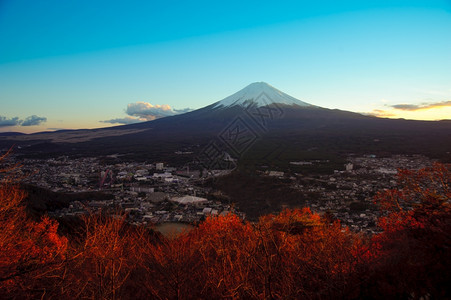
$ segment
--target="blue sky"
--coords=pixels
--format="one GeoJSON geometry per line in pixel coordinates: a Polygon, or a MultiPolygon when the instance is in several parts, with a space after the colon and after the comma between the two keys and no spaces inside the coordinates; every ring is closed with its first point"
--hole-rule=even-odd
{"type": "Polygon", "coordinates": [[[451,1],[246,1],[215,2],[211,1],[42,1],[0,0],[0,131],[14,131],[31,132],[56,129],[104,127],[126,122],[134,122],[174,113],[176,109],[196,109],[220,100],[253,82],[264,81],[299,99],[316,105],[384,116],[431,120],[451,118],[451,1]]]}

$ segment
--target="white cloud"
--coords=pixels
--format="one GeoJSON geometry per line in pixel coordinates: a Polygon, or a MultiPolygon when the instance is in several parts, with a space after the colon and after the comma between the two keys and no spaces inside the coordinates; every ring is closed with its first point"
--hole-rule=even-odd
{"type": "Polygon", "coordinates": [[[161,105],[157,104],[153,105],[153,104],[147,102],[139,101],[140,102],[129,103],[125,111],[128,116],[121,118],[114,118],[109,120],[99,121],[103,123],[118,124],[132,124],[141,122],[154,120],[162,117],[173,116],[191,111],[193,110],[188,108],[182,109],[174,109],[169,105],[165,104],[161,105]]]}
{"type": "Polygon", "coordinates": [[[45,117],[41,117],[34,115],[28,117],[22,122],[21,126],[36,126],[46,122],[47,120],[47,118],[45,117]]]}
{"type": "Polygon", "coordinates": [[[147,102],[134,102],[136,103],[131,103],[127,105],[126,113],[131,116],[142,118],[148,120],[152,120],[163,117],[171,116],[177,114],[170,106],[166,104],[162,105],[153,105],[147,102]]]}
{"type": "Polygon", "coordinates": [[[7,117],[1,116],[0,117],[0,127],[19,126],[36,126],[41,124],[47,121],[47,117],[40,117],[36,115],[33,115],[28,117],[23,120],[19,119],[19,117],[15,117],[8,119],[7,117]]]}
{"type": "Polygon", "coordinates": [[[0,127],[16,126],[21,124],[22,121],[17,117],[15,117],[8,119],[7,117],[1,116],[0,117],[0,127]]]}

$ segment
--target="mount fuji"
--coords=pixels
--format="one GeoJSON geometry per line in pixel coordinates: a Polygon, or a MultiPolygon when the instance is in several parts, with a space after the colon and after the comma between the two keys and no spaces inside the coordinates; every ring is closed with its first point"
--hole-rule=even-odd
{"type": "Polygon", "coordinates": [[[21,147],[20,153],[34,155],[97,155],[120,154],[134,159],[162,161],[174,163],[186,163],[195,159],[209,145],[220,146],[233,156],[256,165],[271,165],[275,159],[288,166],[290,161],[298,161],[306,159],[320,159],[343,162],[338,159],[350,154],[423,154],[451,162],[451,121],[418,121],[399,119],[384,119],[336,109],[323,108],[297,99],[263,82],[256,82],[231,95],[198,110],[141,123],[90,130],[74,130],[11,136],[0,136],[0,147],[10,147],[14,144],[21,147]],[[244,139],[236,135],[244,132],[248,135],[244,139]],[[194,153],[190,155],[179,155],[174,153],[194,153]],[[237,144],[230,143],[232,136],[237,144]]]}
{"type": "MultiPolygon", "coordinates": [[[[282,126],[285,124],[289,126],[321,126],[333,120],[344,119],[374,119],[374,117],[365,116],[361,114],[338,110],[332,110],[320,107],[297,99],[264,82],[254,82],[235,93],[221,100],[202,108],[182,115],[157,120],[152,124],[163,123],[169,123],[174,124],[182,122],[189,127],[193,124],[208,122],[208,128],[217,130],[225,126],[235,118],[240,117],[246,120],[258,118],[267,117],[266,124],[268,127],[266,131],[273,127],[282,126]],[[303,122],[310,119],[309,123],[303,122]],[[292,122],[300,124],[291,124],[292,122]]],[[[133,124],[134,127],[141,127],[147,123],[133,124]]]]}

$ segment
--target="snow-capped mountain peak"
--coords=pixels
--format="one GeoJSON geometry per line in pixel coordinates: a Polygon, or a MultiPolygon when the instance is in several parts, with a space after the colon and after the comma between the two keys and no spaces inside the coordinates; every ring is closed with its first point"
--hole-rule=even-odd
{"type": "Polygon", "coordinates": [[[299,100],[279,90],[264,82],[256,82],[251,84],[239,91],[227,97],[222,100],[215,103],[214,108],[228,107],[237,106],[235,105],[244,106],[248,105],[252,102],[259,107],[268,105],[274,103],[288,105],[294,105],[306,107],[307,106],[313,106],[305,102],[299,100]]]}

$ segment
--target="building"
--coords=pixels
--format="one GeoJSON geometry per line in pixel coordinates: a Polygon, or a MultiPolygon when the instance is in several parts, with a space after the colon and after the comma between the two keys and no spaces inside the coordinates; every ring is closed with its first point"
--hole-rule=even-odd
{"type": "Polygon", "coordinates": [[[272,177],[282,177],[284,176],[284,172],[276,171],[270,171],[268,175],[272,177]]]}
{"type": "Polygon", "coordinates": [[[154,193],[155,188],[153,187],[131,187],[130,190],[134,192],[137,192],[154,193]]]}
{"type": "Polygon", "coordinates": [[[205,215],[210,215],[213,209],[209,207],[207,207],[203,209],[202,213],[205,215]]]}
{"type": "Polygon", "coordinates": [[[172,174],[168,172],[163,172],[165,173],[154,173],[153,176],[154,179],[160,179],[164,180],[166,178],[172,178],[173,176],[172,174]]]}
{"type": "Polygon", "coordinates": [[[208,200],[205,198],[204,198],[193,196],[185,195],[187,196],[179,197],[175,197],[171,199],[171,201],[176,203],[185,205],[192,204],[199,204],[206,203],[208,200]]]}

